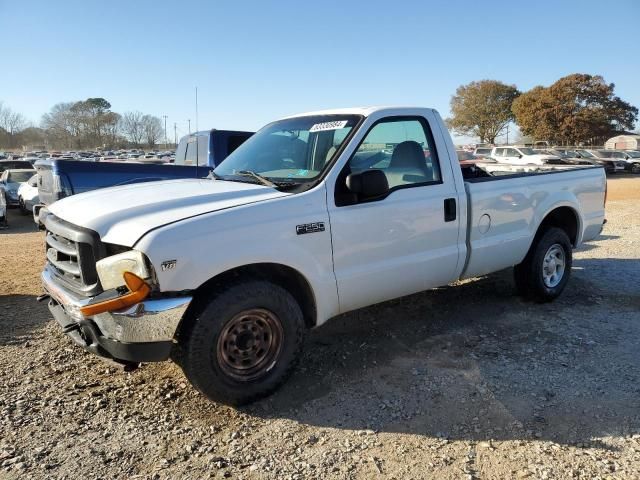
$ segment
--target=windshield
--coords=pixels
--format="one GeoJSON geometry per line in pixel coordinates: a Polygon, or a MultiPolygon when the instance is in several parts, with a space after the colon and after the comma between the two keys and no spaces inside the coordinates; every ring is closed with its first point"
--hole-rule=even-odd
{"type": "Polygon", "coordinates": [[[537,152],[531,148],[519,148],[519,151],[524,155],[533,155],[537,154],[537,152]]]}
{"type": "Polygon", "coordinates": [[[12,183],[18,183],[27,182],[32,175],[33,177],[33,171],[17,171],[13,172],[10,172],[8,176],[8,181],[12,183]]]}
{"type": "Polygon", "coordinates": [[[584,150],[577,150],[577,152],[581,155],[586,158],[597,158],[591,152],[584,150]]]}
{"type": "Polygon", "coordinates": [[[245,142],[214,170],[214,176],[223,180],[242,181],[259,183],[261,177],[279,186],[285,184],[298,184],[310,183],[322,174],[361,117],[356,115],[322,115],[291,118],[272,123],[264,127],[245,142]]]}
{"type": "Polygon", "coordinates": [[[477,148],[475,151],[476,155],[490,155],[492,150],[492,148],[477,148]]]}
{"type": "Polygon", "coordinates": [[[615,152],[603,150],[598,150],[597,153],[600,158],[613,158],[613,153],[615,152]]]}
{"type": "Polygon", "coordinates": [[[635,158],[640,158],[640,151],[630,151],[626,152],[630,157],[635,158]]]}

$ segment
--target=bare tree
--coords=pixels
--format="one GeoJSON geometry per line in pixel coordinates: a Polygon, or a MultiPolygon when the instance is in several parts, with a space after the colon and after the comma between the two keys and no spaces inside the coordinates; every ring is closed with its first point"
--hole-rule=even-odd
{"type": "Polygon", "coordinates": [[[138,111],[133,112],[127,112],[122,115],[122,131],[128,140],[136,146],[140,145],[145,137],[145,123],[143,120],[144,114],[138,111]]]}
{"type": "Polygon", "coordinates": [[[163,128],[161,120],[157,117],[149,115],[144,115],[142,118],[144,129],[144,137],[148,146],[150,147],[154,147],[162,137],[163,133],[163,128]]]}
{"type": "Polygon", "coordinates": [[[55,148],[71,148],[76,146],[80,135],[80,126],[72,110],[75,102],[68,102],[54,105],[49,113],[43,115],[41,122],[41,126],[46,132],[49,144],[55,148]]]}
{"type": "Polygon", "coordinates": [[[5,107],[0,101],[0,126],[5,132],[8,138],[7,140],[9,149],[10,148],[14,147],[15,139],[16,135],[28,126],[28,122],[22,114],[12,111],[9,107],[5,107]]]}

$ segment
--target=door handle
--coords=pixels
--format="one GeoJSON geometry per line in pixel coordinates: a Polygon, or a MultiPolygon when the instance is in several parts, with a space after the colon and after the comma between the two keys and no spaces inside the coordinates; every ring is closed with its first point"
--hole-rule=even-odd
{"type": "Polygon", "coordinates": [[[450,222],[456,220],[456,198],[448,198],[444,200],[444,222],[450,222]]]}

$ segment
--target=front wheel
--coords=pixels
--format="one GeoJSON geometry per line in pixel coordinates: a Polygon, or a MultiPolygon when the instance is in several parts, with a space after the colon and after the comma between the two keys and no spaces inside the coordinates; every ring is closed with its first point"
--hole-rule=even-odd
{"type": "Polygon", "coordinates": [[[525,297],[541,303],[552,301],[562,293],[569,279],[572,265],[572,247],[566,232],[560,228],[550,227],[543,231],[541,235],[537,235],[535,240],[523,262],[515,266],[514,275],[516,286],[519,294],[525,297]]]}
{"type": "Polygon", "coordinates": [[[256,280],[237,283],[226,288],[220,292],[197,314],[187,319],[178,340],[177,352],[174,358],[181,367],[192,385],[211,400],[234,405],[246,404],[270,394],[284,382],[297,363],[303,345],[306,328],[301,308],[291,294],[280,286],[267,281],[256,280]]]}
{"type": "Polygon", "coordinates": [[[633,163],[631,167],[631,172],[635,174],[640,174],[640,163],[633,163]]]}
{"type": "Polygon", "coordinates": [[[22,215],[26,215],[29,214],[29,210],[28,210],[24,201],[22,198],[19,198],[19,209],[22,215]]]}

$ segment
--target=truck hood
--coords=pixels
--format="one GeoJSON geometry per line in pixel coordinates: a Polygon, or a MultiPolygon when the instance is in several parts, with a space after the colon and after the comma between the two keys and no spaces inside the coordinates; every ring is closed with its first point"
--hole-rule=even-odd
{"type": "Polygon", "coordinates": [[[47,207],[50,212],[65,221],[97,232],[104,242],[131,247],[148,231],[161,226],[191,217],[220,210],[290,195],[269,187],[254,184],[216,180],[180,179],[136,184],[102,189],[76,195],[58,201],[47,207]]]}
{"type": "Polygon", "coordinates": [[[524,159],[531,160],[538,162],[543,162],[547,160],[556,160],[561,158],[559,157],[554,155],[544,154],[535,154],[533,155],[527,155],[523,157],[524,159]]]}

